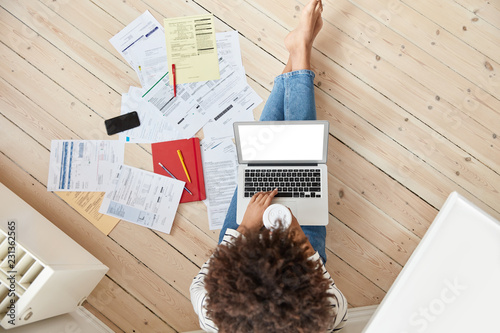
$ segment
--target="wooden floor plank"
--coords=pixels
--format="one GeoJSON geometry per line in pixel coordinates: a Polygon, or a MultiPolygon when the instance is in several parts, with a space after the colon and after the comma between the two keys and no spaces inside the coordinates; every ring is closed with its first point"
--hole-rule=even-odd
{"type": "Polygon", "coordinates": [[[402,268],[403,267],[390,258],[382,251],[378,249],[369,242],[361,237],[336,218],[330,215],[329,224],[327,228],[328,237],[326,245],[333,253],[344,261],[350,263],[353,267],[380,288],[386,292],[390,287],[402,268]]]}
{"type": "MultiPolygon", "coordinates": [[[[319,119],[330,120],[330,128],[336,129],[335,136],[378,167],[424,199],[435,207],[441,207],[449,193],[460,188],[448,178],[444,177],[438,172],[423,161],[415,158],[414,154],[403,147],[396,145],[391,139],[379,132],[374,132],[366,121],[355,115],[339,103],[335,106],[327,95],[317,89],[316,96],[319,119]],[[327,104],[329,109],[324,108],[327,104]]],[[[477,198],[464,191],[459,191],[464,195],[494,216],[500,216],[498,212],[477,198]]]]}
{"type": "MultiPolygon", "coordinates": [[[[500,5],[498,2],[487,0],[453,0],[474,14],[479,18],[484,20],[498,29],[500,29],[500,5]]],[[[476,22],[474,16],[471,21],[476,22]]]]}
{"type": "Polygon", "coordinates": [[[151,230],[129,222],[121,221],[113,230],[109,235],[112,239],[126,247],[127,251],[143,263],[147,267],[152,270],[180,293],[189,299],[189,289],[192,279],[199,271],[200,267],[195,265],[180,252],[151,230]],[[134,242],[130,244],[130,235],[134,234],[134,242]]]}
{"type": "MultiPolygon", "coordinates": [[[[369,1],[364,0],[355,2],[359,7],[369,14],[379,22],[386,25],[407,40],[420,48],[471,82],[476,86],[486,90],[490,94],[498,98],[499,95],[492,85],[485,85],[484,82],[488,82],[491,71],[486,68],[484,64],[488,63],[495,68],[500,68],[499,63],[483,55],[469,45],[458,38],[432,21],[421,15],[411,8],[402,3],[398,7],[392,8],[390,0],[369,1]],[[407,20],[409,16],[413,20],[407,20]]],[[[428,66],[427,61],[422,59],[428,66]]]]}
{"type": "Polygon", "coordinates": [[[361,306],[379,304],[385,294],[383,290],[378,287],[372,282],[365,277],[361,275],[349,265],[334,254],[328,251],[327,252],[327,257],[326,268],[333,278],[336,284],[346,297],[348,302],[351,307],[357,307],[361,306]]]}
{"type": "MultiPolygon", "coordinates": [[[[1,29],[7,33],[0,35],[0,40],[15,52],[59,85],[64,90],[68,91],[83,104],[87,106],[103,118],[108,118],[112,115],[116,115],[121,105],[121,96],[114,91],[110,90],[108,86],[91,74],[44,39],[0,7],[0,15],[2,18],[0,25],[1,29]]],[[[92,132],[88,138],[92,137],[92,132]]]]}
{"type": "Polygon", "coordinates": [[[89,297],[88,302],[99,311],[105,311],[109,319],[113,323],[120,323],[120,329],[126,332],[156,332],[160,333],[167,332],[177,332],[173,328],[152,313],[152,312],[145,308],[135,299],[119,286],[106,276],[97,286],[89,297]]]}
{"type": "MultiPolygon", "coordinates": [[[[49,16],[57,15],[64,19],[76,29],[82,32],[97,44],[107,51],[110,54],[116,57],[115,61],[121,62],[128,68],[126,60],[117,53],[113,46],[108,40],[115,35],[117,30],[123,28],[122,24],[91,2],[84,2],[74,3],[67,1],[62,3],[50,0],[39,0],[47,8],[45,11],[50,13],[49,10],[52,12],[49,16]]],[[[132,74],[132,79],[136,76],[132,74]]]]}
{"type": "Polygon", "coordinates": [[[105,82],[112,89],[118,92],[123,91],[127,91],[132,82],[139,82],[127,64],[120,61],[116,61],[116,57],[111,54],[97,44],[87,36],[82,33],[73,26],[39,2],[20,2],[16,0],[2,3],[2,7],[8,11],[17,18],[22,17],[25,24],[43,37],[50,40],[52,44],[80,64],[88,71],[105,82]]]}
{"type": "MultiPolygon", "coordinates": [[[[370,239],[371,243],[388,255],[395,261],[403,266],[419,242],[419,238],[385,214],[379,210],[365,199],[337,180],[334,176],[330,175],[328,184],[329,192],[329,211],[336,217],[350,228],[366,239],[370,239]]],[[[333,225],[327,225],[327,233],[333,229],[333,225]]]]}
{"type": "Polygon", "coordinates": [[[124,331],[117,326],[116,325],[116,324],[106,317],[98,310],[94,307],[87,301],[85,301],[82,305],[82,306],[96,317],[100,321],[114,332],[120,333],[124,333],[126,331],[124,331]]]}
{"type": "MultiPolygon", "coordinates": [[[[366,197],[368,201],[391,216],[401,224],[421,238],[424,234],[437,213],[436,209],[406,188],[402,186],[393,179],[389,178],[379,169],[357,154],[352,154],[352,151],[338,140],[332,137],[329,140],[328,164],[329,172],[340,180],[343,184],[348,184],[351,189],[361,196],[366,197]],[[349,169],[349,173],[344,171],[349,169]]],[[[342,196],[339,192],[338,197],[342,196]]]]}
{"type": "Polygon", "coordinates": [[[425,0],[416,2],[404,1],[404,3],[418,11],[421,14],[436,22],[445,29],[449,31],[475,48],[485,55],[493,59],[498,63],[500,62],[500,46],[498,43],[498,29],[481,20],[475,21],[470,20],[475,16],[453,1],[439,1],[425,0]]]}

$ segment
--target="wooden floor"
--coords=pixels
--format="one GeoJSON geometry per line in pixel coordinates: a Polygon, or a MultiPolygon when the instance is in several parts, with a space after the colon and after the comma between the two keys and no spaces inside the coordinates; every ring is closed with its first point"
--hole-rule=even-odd
{"type": "MultiPolygon", "coordinates": [[[[500,213],[500,2],[481,0],[324,0],[324,27],[317,39],[313,53],[318,118],[330,121],[329,158],[329,222],[327,241],[328,268],[352,307],[379,304],[449,194],[456,190],[498,220],[500,213]]],[[[0,0],[0,180],[109,267],[109,271],[84,305],[117,332],[182,332],[196,329],[198,324],[189,299],[189,283],[216,245],[217,231],[209,231],[205,204],[199,202],[180,205],[170,236],[125,222],[121,223],[106,237],[55,194],[46,191],[50,143],[54,139],[108,139],[102,121],[119,114],[121,95],[132,85],[141,86],[135,74],[107,40],[147,9],[161,22],[166,17],[211,13],[215,14],[217,31],[239,30],[243,61],[249,83],[265,101],[272,87],[273,77],[282,72],[287,56],[282,40],[297,23],[299,13],[306,0],[168,0],[0,0]]],[[[129,145],[125,163],[152,171],[150,145],[129,145]]],[[[263,108],[261,104],[255,112],[256,118],[263,108]]]]}

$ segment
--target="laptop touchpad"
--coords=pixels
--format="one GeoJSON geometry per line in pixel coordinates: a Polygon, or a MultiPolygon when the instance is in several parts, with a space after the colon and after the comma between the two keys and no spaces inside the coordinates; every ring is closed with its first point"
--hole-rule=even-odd
{"type": "Polygon", "coordinates": [[[289,200],[278,198],[280,199],[274,199],[272,203],[278,203],[290,208],[294,216],[297,217],[298,212],[297,207],[297,201],[295,200],[289,200]]]}

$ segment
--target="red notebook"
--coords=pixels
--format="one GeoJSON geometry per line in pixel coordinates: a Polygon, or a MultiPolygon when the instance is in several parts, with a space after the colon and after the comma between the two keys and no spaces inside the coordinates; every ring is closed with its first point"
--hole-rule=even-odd
{"type": "Polygon", "coordinates": [[[206,199],[206,196],[202,163],[199,139],[197,138],[161,142],[152,144],[152,150],[154,169],[155,173],[171,177],[159,164],[160,163],[164,166],[178,179],[186,182],[185,187],[192,192],[192,196],[184,189],[180,201],[181,203],[186,202],[198,201],[206,199]],[[181,150],[185,164],[192,182],[189,182],[181,162],[178,155],[177,150],[181,150]]]}

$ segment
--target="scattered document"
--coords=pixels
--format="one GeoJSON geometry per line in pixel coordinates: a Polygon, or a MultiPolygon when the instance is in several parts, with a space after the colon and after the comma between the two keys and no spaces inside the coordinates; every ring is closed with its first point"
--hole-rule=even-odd
{"type": "Polygon", "coordinates": [[[131,48],[130,53],[134,65],[134,69],[137,73],[142,86],[143,87],[151,86],[158,80],[162,73],[166,73],[169,71],[166,50],[166,46],[163,31],[159,30],[149,38],[141,39],[138,43],[139,47],[131,48]]]}
{"type": "Polygon", "coordinates": [[[152,15],[149,11],[146,11],[109,40],[114,47],[125,59],[132,67],[136,71],[143,86],[151,84],[156,78],[157,73],[153,71],[165,72],[165,68],[168,68],[166,52],[165,37],[164,28],[160,24],[152,15]]]}
{"type": "Polygon", "coordinates": [[[119,222],[121,219],[99,213],[99,209],[105,194],[105,192],[56,192],[59,197],[60,197],[102,232],[107,236],[119,222]]]}
{"type": "Polygon", "coordinates": [[[129,92],[122,95],[121,114],[125,114],[133,111],[137,111],[141,125],[135,128],[119,133],[119,139],[126,142],[133,143],[151,143],[175,140],[181,137],[180,133],[176,130],[176,126],[169,122],[155,106],[142,98],[142,89],[137,87],[130,87],[129,92]]]}
{"type": "Polygon", "coordinates": [[[208,141],[202,140],[202,156],[207,200],[204,201],[207,206],[207,210],[209,222],[209,230],[221,229],[237,184],[237,165],[236,148],[231,140],[226,140],[217,145],[213,145],[208,141]]]}
{"type": "Polygon", "coordinates": [[[106,192],[109,188],[114,169],[124,161],[124,143],[116,140],[53,140],[51,144],[49,175],[47,185],[47,191],[80,191],[89,192],[93,191],[102,192],[106,192]]]}
{"type": "MultiPolygon", "coordinates": [[[[242,84],[239,88],[239,94],[226,108],[222,109],[204,125],[203,129],[205,138],[211,145],[215,145],[226,139],[230,139],[234,137],[233,128],[233,123],[237,121],[250,121],[254,120],[253,109],[263,101],[260,97],[246,82],[246,78],[242,78],[242,84]]],[[[241,58],[241,53],[238,34],[236,31],[216,33],[217,43],[217,48],[219,56],[229,63],[235,71],[238,71],[244,75],[244,71],[241,58]]]]}
{"type": "Polygon", "coordinates": [[[228,62],[236,69],[240,68],[243,69],[239,40],[238,31],[230,31],[226,32],[216,33],[217,50],[218,56],[224,58],[228,62]]]}
{"type": "Polygon", "coordinates": [[[208,139],[213,142],[219,143],[224,140],[234,138],[233,122],[242,121],[254,121],[254,118],[252,110],[236,110],[231,113],[226,113],[219,117],[214,118],[203,127],[204,137],[208,139]]]}
{"type": "Polygon", "coordinates": [[[122,165],[117,168],[116,173],[113,179],[113,189],[107,192],[99,212],[159,231],[167,233],[170,233],[185,183],[181,181],[125,165],[122,165]]]}
{"type": "MultiPolygon", "coordinates": [[[[211,13],[205,15],[189,16],[170,18],[164,19],[166,41],[167,57],[169,60],[169,66],[175,63],[176,71],[176,84],[215,80],[219,79],[219,66],[213,16],[211,13]]],[[[172,74],[168,79],[173,82],[172,74]]]]}
{"type": "MultiPolygon", "coordinates": [[[[143,97],[159,109],[166,118],[168,122],[175,125],[182,138],[189,138],[193,136],[211,119],[222,113],[226,113],[232,109],[234,104],[238,104],[243,108],[250,108],[255,105],[257,98],[247,98],[247,94],[251,92],[246,88],[246,78],[243,71],[235,71],[233,67],[221,57],[220,59],[220,71],[221,79],[219,80],[177,85],[177,97],[174,97],[172,88],[168,83],[168,78],[166,75],[152,87],[144,89],[143,97]]],[[[258,97],[254,91],[254,95],[258,97]]]]}

